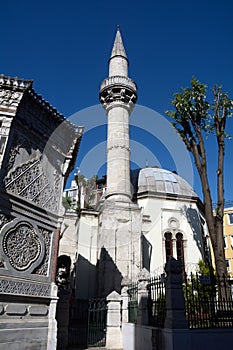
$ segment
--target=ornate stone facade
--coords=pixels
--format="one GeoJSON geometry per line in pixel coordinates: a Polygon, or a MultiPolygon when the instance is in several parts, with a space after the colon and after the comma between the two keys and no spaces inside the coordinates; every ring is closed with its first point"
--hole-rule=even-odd
{"type": "Polygon", "coordinates": [[[21,348],[28,348],[28,344],[25,339],[28,331],[28,339],[32,340],[31,335],[35,336],[37,348],[46,349],[46,343],[56,345],[56,325],[54,309],[57,299],[53,288],[55,280],[57,252],[57,247],[59,238],[60,218],[62,213],[61,198],[64,183],[74,165],[82,135],[82,129],[71,124],[47,102],[32,89],[32,81],[23,80],[0,76],[0,135],[1,139],[0,160],[0,285],[0,302],[4,301],[8,306],[2,309],[0,304],[0,347],[5,346],[4,340],[8,337],[16,344],[21,348]],[[13,331],[14,318],[20,317],[24,326],[24,337],[13,331]],[[33,318],[37,314],[45,318],[39,327],[33,318]]]}

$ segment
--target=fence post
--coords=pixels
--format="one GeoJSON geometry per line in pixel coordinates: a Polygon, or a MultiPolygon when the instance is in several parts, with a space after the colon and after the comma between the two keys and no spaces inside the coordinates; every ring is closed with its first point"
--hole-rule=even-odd
{"type": "Polygon", "coordinates": [[[121,291],[122,309],[122,323],[128,323],[129,318],[128,315],[128,303],[129,297],[127,292],[129,283],[130,283],[129,279],[125,278],[124,277],[121,283],[121,291]]]}
{"type": "Polygon", "coordinates": [[[121,296],[115,291],[112,292],[112,293],[108,295],[107,300],[108,304],[107,319],[107,325],[106,344],[106,348],[111,349],[118,349],[122,348],[122,342],[121,321],[121,296]]]}
{"type": "Polygon", "coordinates": [[[172,257],[171,256],[165,266],[165,270],[167,274],[166,287],[166,317],[164,327],[172,329],[184,329],[188,328],[188,322],[186,318],[185,311],[185,305],[184,294],[182,284],[183,280],[181,263],[172,257]]]}
{"type": "Polygon", "coordinates": [[[144,267],[139,274],[138,277],[138,311],[137,324],[144,325],[148,325],[149,320],[148,319],[148,291],[147,286],[150,276],[150,274],[144,267]]]}

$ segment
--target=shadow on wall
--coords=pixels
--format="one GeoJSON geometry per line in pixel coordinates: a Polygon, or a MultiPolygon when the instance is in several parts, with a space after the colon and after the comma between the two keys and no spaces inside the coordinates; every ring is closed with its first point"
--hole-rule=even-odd
{"type": "MultiPolygon", "coordinates": [[[[63,347],[57,349],[63,349],[67,348],[64,345],[81,349],[87,349],[88,329],[88,320],[89,300],[96,297],[96,266],[90,263],[86,258],[79,254],[77,259],[71,272],[71,279],[70,284],[71,288],[70,295],[68,310],[69,310],[69,321],[66,325],[67,343],[59,341],[63,347]]],[[[61,339],[65,332],[60,332],[61,337],[57,339],[61,339]]],[[[60,320],[61,324],[65,321],[60,320]]]]}
{"type": "Polygon", "coordinates": [[[79,254],[75,264],[74,270],[75,270],[74,276],[75,280],[74,282],[76,291],[75,294],[75,298],[82,299],[88,299],[96,297],[96,266],[90,263],[86,258],[79,254]]]}
{"type": "Polygon", "coordinates": [[[111,293],[111,292],[115,291],[120,294],[121,292],[121,282],[123,278],[122,274],[121,274],[113,260],[109,254],[105,247],[101,247],[100,257],[97,263],[98,293],[98,297],[105,297],[111,293]]]}
{"type": "Polygon", "coordinates": [[[204,253],[203,246],[204,246],[203,237],[203,230],[199,215],[198,214],[197,210],[190,207],[188,209],[185,205],[185,211],[187,219],[190,225],[191,229],[193,233],[194,240],[196,241],[197,246],[199,249],[203,257],[204,253]]]}
{"type": "Polygon", "coordinates": [[[152,252],[152,246],[150,242],[148,241],[144,235],[142,235],[142,268],[146,268],[147,271],[150,271],[151,260],[152,252]]]}

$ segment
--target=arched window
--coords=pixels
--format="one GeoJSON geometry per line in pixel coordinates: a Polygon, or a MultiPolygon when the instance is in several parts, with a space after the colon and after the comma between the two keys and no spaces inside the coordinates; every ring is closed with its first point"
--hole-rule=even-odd
{"type": "Polygon", "coordinates": [[[169,257],[171,257],[173,254],[172,237],[172,233],[170,232],[165,232],[164,236],[165,238],[165,245],[166,257],[166,261],[168,261],[169,257]]]}
{"type": "Polygon", "coordinates": [[[182,268],[184,271],[184,247],[183,234],[179,232],[176,235],[176,244],[177,256],[177,260],[181,262],[182,268]]]}

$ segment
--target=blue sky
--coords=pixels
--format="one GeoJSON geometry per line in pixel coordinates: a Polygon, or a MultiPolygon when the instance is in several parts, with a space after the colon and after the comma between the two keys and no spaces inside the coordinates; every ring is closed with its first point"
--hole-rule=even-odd
{"type": "MultiPolygon", "coordinates": [[[[233,2],[229,0],[217,1],[213,0],[179,1],[108,1],[104,0],[74,1],[51,1],[5,0],[1,5],[1,45],[0,52],[1,74],[28,79],[34,79],[34,89],[67,117],[81,110],[98,104],[99,84],[108,75],[107,63],[111,50],[117,26],[119,23],[130,64],[130,77],[134,79],[138,86],[138,104],[150,108],[164,116],[164,111],[171,108],[170,103],[174,92],[188,85],[193,75],[211,88],[215,83],[222,84],[225,90],[233,97],[233,49],[232,45],[233,31],[233,2]]],[[[162,147],[157,147],[153,138],[148,146],[149,136],[134,130],[134,139],[139,138],[138,142],[151,150],[159,161],[160,166],[169,168],[170,159],[162,147]]],[[[232,157],[232,141],[227,141],[226,156],[226,199],[233,199],[232,180],[233,176],[232,157]]],[[[213,140],[208,141],[209,170],[212,188],[215,188],[215,146],[213,140]]],[[[96,144],[103,141],[106,129],[102,126],[88,139],[88,132],[80,150],[80,155],[85,153],[85,147],[95,140],[96,144]]],[[[194,189],[201,195],[199,183],[195,174],[194,189]]],[[[233,118],[228,122],[228,132],[233,135],[233,118]]],[[[215,202],[215,190],[213,198],[215,202]]]]}

